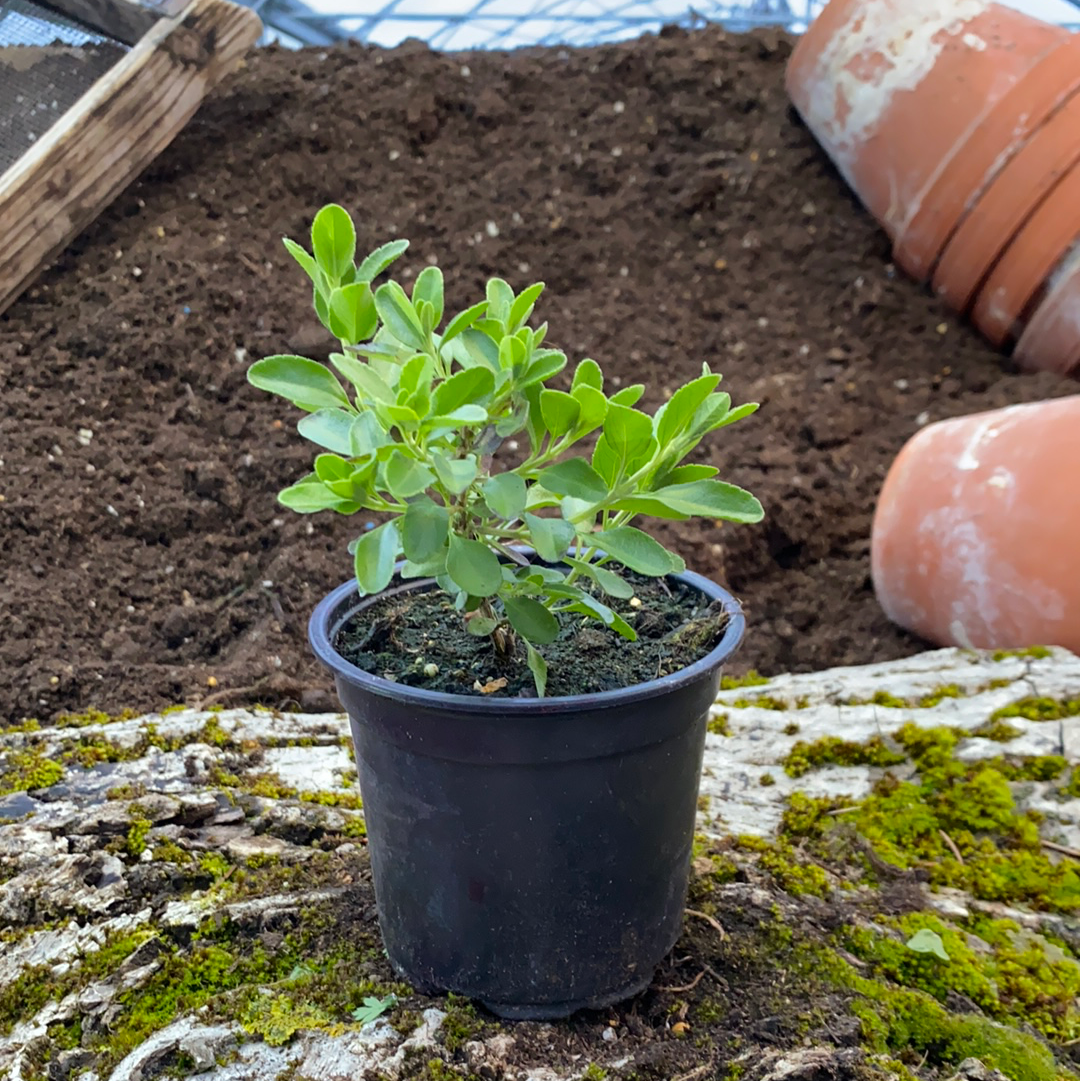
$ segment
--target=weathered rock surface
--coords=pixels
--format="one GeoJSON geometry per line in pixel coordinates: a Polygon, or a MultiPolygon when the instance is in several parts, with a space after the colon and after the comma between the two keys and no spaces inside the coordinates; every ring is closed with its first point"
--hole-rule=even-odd
{"type": "MultiPolygon", "coordinates": [[[[176,711],[137,719],[0,733],[0,778],[45,779],[47,786],[0,796],[0,1074],[8,1081],[148,1081],[170,1071],[220,1081],[320,1081],[466,1077],[514,1081],[560,1081],[589,1076],[591,1062],[611,1076],[651,1076],[649,1040],[635,1029],[635,1013],[613,1019],[503,1028],[462,1023],[451,1000],[421,1002],[401,1025],[401,1004],[364,1025],[325,1005],[314,989],[324,973],[362,957],[381,965],[364,844],[364,830],[345,717],[228,710],[217,712],[176,711]],[[358,928],[348,947],[319,952],[344,927],[358,928]],[[308,937],[290,972],[277,965],[295,947],[300,925],[308,937]],[[211,977],[222,987],[208,997],[211,977]]],[[[1080,659],[1066,652],[1000,657],[942,650],[889,664],[791,676],[719,693],[706,749],[699,828],[705,838],[774,837],[792,793],[860,800],[869,794],[882,769],[826,764],[796,778],[784,771],[795,743],[839,736],[859,744],[908,724],[963,730],[955,755],[962,760],[1061,755],[1071,765],[1080,761],[1080,659]],[[1008,719],[1015,731],[1006,742],[974,733],[996,712],[1022,700],[1073,703],[1052,720],[1008,719]]],[[[840,1025],[817,1034],[808,1046],[773,1046],[763,1038],[719,1064],[711,1052],[684,1050],[682,1081],[739,1075],[758,1081],[865,1076],[872,1062],[857,1038],[839,1038],[840,1025]]],[[[1019,943],[1048,948],[1045,932],[1074,952],[1080,936],[1073,914],[977,901],[957,889],[927,892],[926,907],[955,920],[980,912],[1015,920],[1019,943]]],[[[1039,812],[1041,835],[1056,859],[1074,859],[1080,846],[1080,798],[1064,798],[1060,782],[1024,780],[1011,785],[1017,808],[1039,812]]],[[[738,913],[796,912],[750,863],[718,895],[738,913]]],[[[956,1077],[990,1079],[994,1074],[979,1061],[964,1061],[956,1077]]],[[[686,1006],[663,1022],[666,1039],[680,1038],[686,1006]]],[[[385,991],[364,977],[349,1007],[385,991]]],[[[707,962],[697,978],[727,984],[707,962]]],[[[890,767],[901,780],[915,769],[909,763],[890,767]]],[[[1076,963],[1065,948],[1054,946],[1060,964],[1076,963]]]]}

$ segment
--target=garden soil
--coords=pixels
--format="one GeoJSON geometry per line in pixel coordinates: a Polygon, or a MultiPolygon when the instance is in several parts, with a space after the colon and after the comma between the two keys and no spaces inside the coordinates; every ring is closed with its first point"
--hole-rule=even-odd
{"type": "Polygon", "coordinates": [[[182,701],[334,708],[329,678],[311,658],[304,633],[313,604],[352,572],[346,546],[364,522],[330,515],[299,517],[275,505],[275,491],[307,471],[312,453],[295,432],[293,408],[248,386],[245,368],[261,354],[294,350],[325,357],[328,345],[309,313],[310,294],[279,238],[304,238],[315,210],[334,200],[357,215],[362,247],[404,235],[413,245],[400,266],[412,274],[434,259],[447,271],[449,305],[471,304],[488,275],[548,283],[538,312],[573,359],[594,355],[613,379],[647,383],[646,408],[709,361],[737,401],[761,401],[761,412],[712,438],[696,455],[759,496],[768,511],[762,526],[662,522],[657,533],[697,570],[726,583],[745,601],[751,629],[736,666],[771,674],[883,660],[925,648],[887,622],[872,597],[868,553],[872,508],[887,467],[904,442],[926,421],[1070,392],[1051,376],[1023,376],[890,265],[887,240],[854,200],[788,105],[781,80],[792,41],[774,32],[732,37],[708,27],[596,48],[440,55],[413,41],[389,51],[357,45],[322,51],[261,50],[209,100],[180,137],[0,320],[0,722],[89,710],[151,709],[182,701]]]}

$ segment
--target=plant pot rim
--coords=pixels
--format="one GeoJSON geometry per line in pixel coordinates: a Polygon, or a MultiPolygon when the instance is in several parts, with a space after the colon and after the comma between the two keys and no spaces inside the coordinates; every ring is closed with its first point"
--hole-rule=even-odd
{"type": "MultiPolygon", "coordinates": [[[[488,716],[501,714],[524,718],[544,714],[576,712],[620,706],[665,695],[705,678],[735,653],[745,635],[746,621],[740,603],[732,594],[708,578],[689,570],[665,576],[693,587],[712,601],[720,600],[729,619],[721,639],[712,650],[694,663],[669,675],[623,688],[586,694],[539,698],[488,698],[430,690],[397,683],[369,673],[350,663],[336,651],[333,642],[341,627],[365,601],[371,603],[389,590],[365,599],[358,596],[355,579],[351,579],[329,593],[313,610],[308,626],[309,641],[318,659],[338,677],[360,686],[369,694],[428,708],[441,708],[448,712],[488,716]],[[357,603],[348,606],[351,597],[357,603]]],[[[398,576],[403,563],[395,565],[394,581],[402,592],[426,589],[436,584],[433,578],[409,580],[403,584],[398,576]]]]}

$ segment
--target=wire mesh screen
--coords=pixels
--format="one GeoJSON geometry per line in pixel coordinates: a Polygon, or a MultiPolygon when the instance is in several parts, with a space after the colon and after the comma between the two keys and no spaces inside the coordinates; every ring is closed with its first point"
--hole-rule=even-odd
{"type": "Polygon", "coordinates": [[[99,77],[107,72],[127,51],[125,46],[93,32],[28,0],[0,0],[0,176],[13,165],[78,99],[99,77]]]}
{"type": "MultiPolygon", "coordinates": [[[[420,38],[436,49],[510,48],[528,45],[581,45],[628,39],[669,24],[693,25],[705,22],[718,23],[735,32],[763,26],[779,26],[796,33],[802,32],[826,5],[823,0],[588,0],[245,0],[259,12],[267,31],[265,40],[277,40],[289,45],[328,44],[351,37],[379,45],[394,46],[407,37],[420,38]]],[[[1076,20],[1080,0],[1006,0],[1046,19],[1067,24],[1076,20]]]]}

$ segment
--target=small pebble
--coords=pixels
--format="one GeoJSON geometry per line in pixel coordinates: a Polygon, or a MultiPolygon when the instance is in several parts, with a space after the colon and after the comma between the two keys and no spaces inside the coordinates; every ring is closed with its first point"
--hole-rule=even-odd
{"type": "Polygon", "coordinates": [[[642,601],[635,596],[630,599],[629,603],[632,608],[640,608],[642,605],[642,601]]]}
{"type": "Polygon", "coordinates": [[[433,678],[439,674],[439,669],[438,665],[432,662],[425,665],[423,671],[426,677],[433,678]]]}

